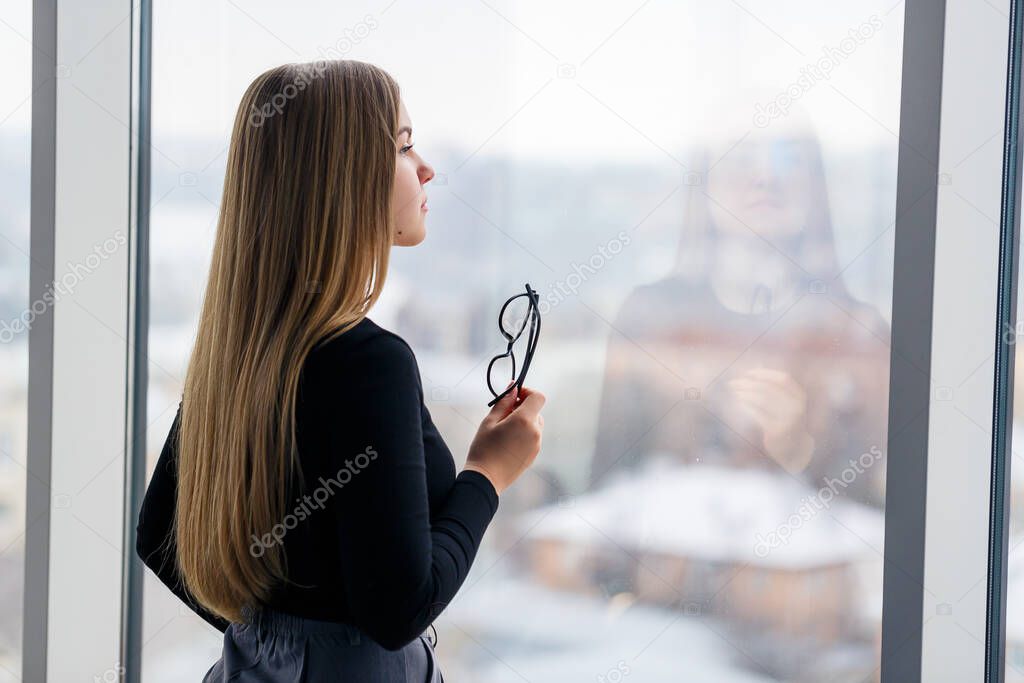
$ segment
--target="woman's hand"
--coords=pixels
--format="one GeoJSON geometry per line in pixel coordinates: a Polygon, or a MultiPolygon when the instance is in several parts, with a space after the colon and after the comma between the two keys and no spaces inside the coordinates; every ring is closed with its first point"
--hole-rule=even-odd
{"type": "Polygon", "coordinates": [[[768,454],[791,472],[798,472],[807,467],[813,453],[814,439],[802,428],[807,408],[807,394],[801,385],[787,372],[765,368],[754,368],[737,378],[730,380],[728,384],[737,401],[737,406],[748,414],[763,430],[763,445],[768,454]]]}
{"type": "Polygon", "coordinates": [[[511,484],[533,463],[540,450],[544,421],[539,412],[546,400],[542,393],[523,386],[519,392],[513,390],[495,404],[482,422],[470,447],[466,464],[464,469],[478,471],[490,480],[499,495],[511,484]]]}

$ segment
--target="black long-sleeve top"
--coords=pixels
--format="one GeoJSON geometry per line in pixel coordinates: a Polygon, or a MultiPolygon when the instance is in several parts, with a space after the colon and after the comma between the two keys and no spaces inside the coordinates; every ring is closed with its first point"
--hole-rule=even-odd
{"type": "MultiPolygon", "coordinates": [[[[289,483],[291,518],[278,527],[288,565],[289,583],[276,590],[266,605],[277,610],[310,618],[354,624],[387,649],[397,650],[420,635],[452,599],[466,577],[486,529],[497,509],[498,495],[486,476],[468,469],[456,475],[454,460],[424,404],[422,384],[414,352],[402,338],[365,318],[353,328],[315,347],[304,362],[296,405],[297,446],[305,485],[304,497],[289,483]]],[[[176,491],[176,436],[180,421],[180,404],[143,501],[137,528],[137,553],[159,578],[194,611],[222,632],[230,623],[201,607],[184,588],[175,563],[176,546],[172,528],[176,491]]]]}

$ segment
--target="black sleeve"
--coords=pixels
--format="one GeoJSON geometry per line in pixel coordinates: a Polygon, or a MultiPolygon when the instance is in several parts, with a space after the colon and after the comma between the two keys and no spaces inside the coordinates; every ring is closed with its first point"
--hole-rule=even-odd
{"type": "Polygon", "coordinates": [[[161,581],[193,611],[221,632],[225,631],[230,622],[200,606],[186,590],[177,569],[177,553],[176,542],[172,529],[173,519],[176,502],[177,478],[176,464],[177,436],[181,415],[181,403],[144,496],[136,529],[136,552],[146,565],[151,568],[161,581]]]}
{"type": "Polygon", "coordinates": [[[338,576],[357,625],[386,649],[397,650],[420,635],[443,610],[465,580],[484,533],[498,507],[498,495],[488,478],[475,471],[461,471],[432,524],[429,513],[421,412],[422,388],[417,363],[411,348],[398,336],[389,333],[372,337],[350,350],[345,360],[334,363],[340,397],[337,418],[327,426],[330,470],[347,468],[354,474],[336,477],[347,482],[331,505],[342,561],[338,576]],[[353,460],[361,451],[371,457],[353,460]]]}

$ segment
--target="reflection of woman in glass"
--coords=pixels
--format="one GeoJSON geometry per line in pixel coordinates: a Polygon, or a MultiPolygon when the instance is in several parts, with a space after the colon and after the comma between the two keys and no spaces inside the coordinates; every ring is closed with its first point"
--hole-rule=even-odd
{"type": "Polygon", "coordinates": [[[695,162],[707,175],[688,174],[689,200],[675,269],[667,277],[633,291],[618,314],[610,339],[590,485],[599,487],[612,477],[654,459],[742,467],[782,468],[815,488],[831,485],[838,494],[879,506],[882,501],[889,351],[889,327],[874,308],[855,299],[846,289],[837,259],[819,143],[811,129],[795,116],[709,145],[695,162]]]}

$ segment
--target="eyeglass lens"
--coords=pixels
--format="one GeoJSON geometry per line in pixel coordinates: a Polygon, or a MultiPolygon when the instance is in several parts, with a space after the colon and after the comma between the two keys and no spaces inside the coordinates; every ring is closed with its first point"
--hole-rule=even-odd
{"type": "Polygon", "coordinates": [[[528,296],[524,293],[510,300],[504,307],[500,320],[501,328],[507,339],[514,340],[518,339],[528,324],[530,317],[530,301],[528,296]]]}

